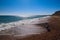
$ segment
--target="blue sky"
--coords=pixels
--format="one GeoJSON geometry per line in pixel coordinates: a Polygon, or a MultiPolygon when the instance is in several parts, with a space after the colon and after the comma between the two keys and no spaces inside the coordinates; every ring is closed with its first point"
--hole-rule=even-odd
{"type": "Polygon", "coordinates": [[[52,14],[56,11],[60,10],[60,0],[0,0],[0,15],[17,15],[24,16],[37,15],[48,15],[52,14]]]}

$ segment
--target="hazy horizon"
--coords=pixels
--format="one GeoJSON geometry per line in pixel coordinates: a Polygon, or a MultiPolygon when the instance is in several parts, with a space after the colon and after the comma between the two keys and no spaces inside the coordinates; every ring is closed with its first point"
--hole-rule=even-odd
{"type": "Polygon", "coordinates": [[[1,0],[0,3],[1,1],[0,8],[0,15],[14,15],[28,17],[26,16],[39,15],[51,15],[56,11],[60,10],[60,1],[59,3],[60,0],[1,0]]]}

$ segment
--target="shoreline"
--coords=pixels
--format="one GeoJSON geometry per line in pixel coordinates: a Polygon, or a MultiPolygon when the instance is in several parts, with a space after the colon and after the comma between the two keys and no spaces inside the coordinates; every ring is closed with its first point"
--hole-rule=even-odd
{"type": "Polygon", "coordinates": [[[16,22],[7,23],[5,24],[6,23],[0,24],[0,31],[3,30],[10,29],[10,28],[22,25],[34,24],[39,24],[48,22],[48,20],[50,17],[48,15],[47,17],[39,18],[30,19],[18,21],[16,22]],[[2,27],[3,27],[3,28],[2,29],[2,27]]]}

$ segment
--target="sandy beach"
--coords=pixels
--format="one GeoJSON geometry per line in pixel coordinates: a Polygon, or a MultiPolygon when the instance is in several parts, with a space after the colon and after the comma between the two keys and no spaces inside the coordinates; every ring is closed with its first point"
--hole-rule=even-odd
{"type": "Polygon", "coordinates": [[[42,33],[47,32],[47,29],[41,26],[38,26],[34,24],[40,24],[40,23],[45,23],[48,22],[48,18],[50,18],[49,16],[48,17],[45,17],[40,19],[41,18],[29,19],[29,20],[22,20],[23,21],[13,22],[14,23],[2,24],[0,26],[6,26],[6,27],[3,27],[4,28],[0,27],[0,29],[1,31],[0,31],[0,35],[4,34],[3,35],[7,35],[7,34],[14,35],[15,38],[19,38],[20,37],[20,40],[21,38],[26,38],[27,36],[36,35],[36,34],[42,34],[42,33]],[[44,20],[45,19],[45,20],[44,20]],[[2,29],[1,29],[2,28],[2,29]]]}
{"type": "MultiPolygon", "coordinates": [[[[5,39],[8,40],[8,38],[9,38],[9,40],[60,40],[60,25],[59,24],[60,24],[60,17],[59,16],[56,16],[55,17],[53,16],[50,18],[49,16],[48,18],[43,18],[43,19],[41,19],[42,20],[38,19],[38,20],[36,19],[33,20],[34,24],[32,23],[32,24],[30,24],[31,22],[30,20],[28,23],[27,21],[24,21],[22,23],[21,22],[17,22],[17,24],[15,23],[15,24],[13,23],[14,25],[9,24],[9,26],[14,26],[4,30],[2,30],[0,32],[1,35],[0,35],[0,39],[3,40],[5,39]],[[49,26],[51,31],[49,32],[47,30],[45,26],[42,26],[40,24],[42,24],[42,23],[48,23],[49,26]],[[19,23],[21,23],[22,25],[19,25],[19,23]],[[39,24],[39,25],[36,25],[36,24],[39,24]],[[41,22],[40,24],[38,23],[41,22]],[[8,33],[9,35],[7,35],[8,33]],[[54,24],[54,23],[56,23],[54,24]],[[55,25],[55,24],[57,24],[55,25]],[[56,19],[56,20],[55,20],[56,19]],[[37,21],[36,20],[37,20],[37,21]],[[40,21],[39,21],[40,20],[40,21]],[[36,22],[35,21],[36,21],[36,22]],[[27,23],[26,22],[27,22],[27,23]],[[8,36],[9,36],[9,37],[8,36]],[[8,38],[7,38],[8,37],[8,38]],[[11,38],[12,37],[12,38],[11,38]],[[4,39],[3,39],[4,38],[4,39]]],[[[43,24],[44,25],[44,24],[43,24]]]]}

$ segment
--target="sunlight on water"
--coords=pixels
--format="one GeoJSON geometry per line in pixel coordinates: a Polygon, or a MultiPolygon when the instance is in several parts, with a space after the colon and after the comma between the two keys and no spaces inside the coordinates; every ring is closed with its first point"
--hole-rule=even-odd
{"type": "MultiPolygon", "coordinates": [[[[33,25],[38,23],[42,23],[45,22],[44,23],[49,21],[46,20],[48,20],[45,16],[45,18],[41,18],[40,20],[40,18],[30,19],[20,21],[8,23],[5,24],[5,23],[0,24],[0,32],[1,30],[0,34],[6,34],[6,32],[9,34],[14,34],[16,36],[25,36],[34,34],[38,34],[48,31],[46,29],[40,26],[33,25]],[[4,30],[3,32],[1,31],[4,30]],[[44,20],[45,21],[43,21],[43,20],[44,20]]],[[[50,18],[49,16],[48,18],[50,18]]]]}

